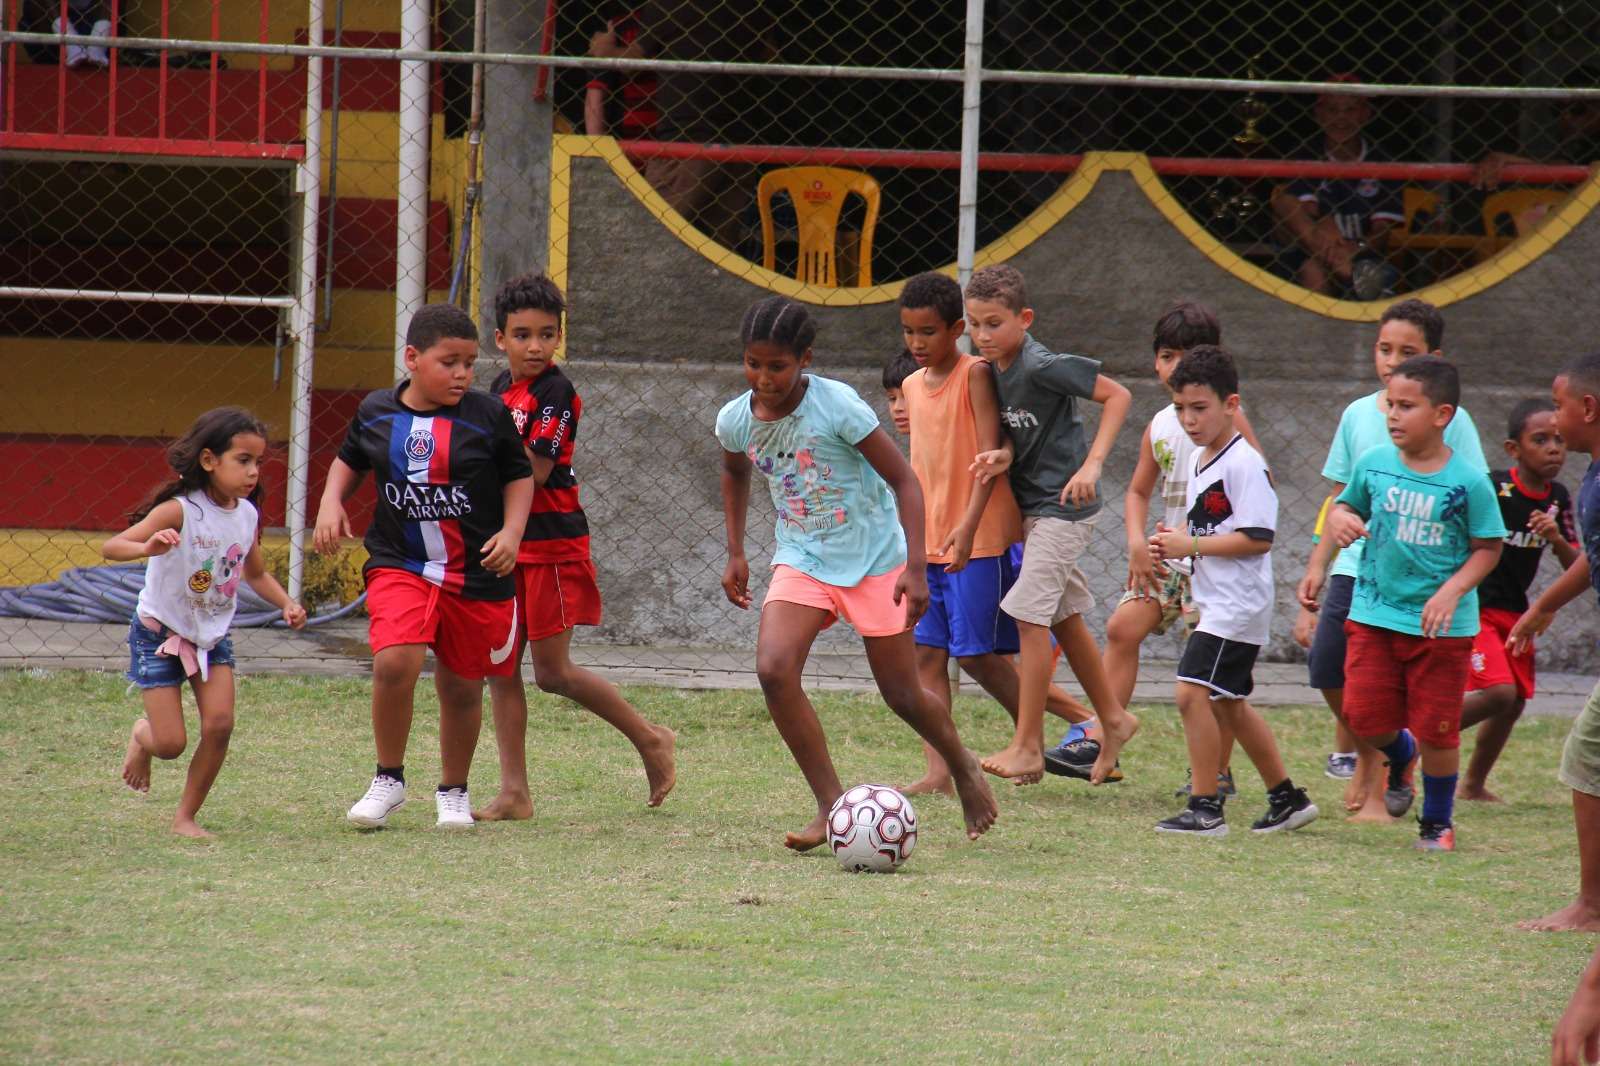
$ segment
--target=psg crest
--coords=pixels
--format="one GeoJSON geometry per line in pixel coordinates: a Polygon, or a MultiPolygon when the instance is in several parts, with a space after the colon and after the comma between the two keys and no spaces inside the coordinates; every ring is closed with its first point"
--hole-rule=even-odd
{"type": "Polygon", "coordinates": [[[411,461],[420,463],[429,461],[433,456],[435,449],[435,440],[430,431],[418,429],[411,432],[407,437],[405,443],[405,453],[411,461]]]}

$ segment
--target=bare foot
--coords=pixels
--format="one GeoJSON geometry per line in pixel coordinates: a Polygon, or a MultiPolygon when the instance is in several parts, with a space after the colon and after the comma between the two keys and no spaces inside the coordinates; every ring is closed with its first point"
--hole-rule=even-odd
{"type": "Polygon", "coordinates": [[[785,846],[798,852],[806,852],[821,845],[827,840],[827,829],[826,814],[818,813],[815,818],[799,831],[790,831],[785,834],[785,846]]]}
{"type": "Polygon", "coordinates": [[[1600,911],[1580,899],[1566,907],[1553,913],[1537,919],[1525,920],[1516,923],[1518,928],[1530,931],[1600,931],[1600,911]]]}
{"type": "Polygon", "coordinates": [[[130,736],[121,773],[122,778],[128,787],[137,793],[148,793],[150,780],[151,757],[148,751],[134,738],[130,736]]]}
{"type": "Polygon", "coordinates": [[[1388,814],[1381,800],[1375,802],[1369,801],[1363,807],[1348,816],[1347,820],[1352,823],[1361,824],[1391,824],[1399,820],[1388,814]]]}
{"type": "Polygon", "coordinates": [[[1125,745],[1140,729],[1139,720],[1131,713],[1124,711],[1123,715],[1109,724],[1101,719],[1101,750],[1090,773],[1090,782],[1097,785],[1105,782],[1112,769],[1116,767],[1120,752],[1125,745]]]}
{"type": "Polygon", "coordinates": [[[991,827],[998,817],[998,808],[992,792],[975,759],[968,753],[963,767],[953,768],[957,792],[960,797],[969,840],[975,840],[991,827]]]}
{"type": "Polygon", "coordinates": [[[1484,785],[1475,783],[1461,783],[1456,793],[1456,799],[1460,800],[1493,803],[1503,803],[1502,798],[1488,789],[1484,785]]]}
{"type": "Polygon", "coordinates": [[[172,827],[173,834],[196,839],[211,839],[214,835],[201,827],[191,818],[175,817],[172,827]]]}
{"type": "Polygon", "coordinates": [[[484,808],[472,812],[473,820],[478,821],[524,820],[531,818],[534,812],[534,805],[528,793],[500,791],[484,808]]]}
{"type": "Polygon", "coordinates": [[[955,795],[952,779],[948,773],[940,774],[931,773],[911,784],[900,788],[899,791],[908,796],[941,793],[947,795],[955,795]]]}
{"type": "Polygon", "coordinates": [[[1355,812],[1361,810],[1366,803],[1368,794],[1367,784],[1354,776],[1348,780],[1344,790],[1343,801],[1346,811],[1355,812]]]}
{"type": "Polygon", "coordinates": [[[660,806],[675,785],[676,779],[675,752],[675,732],[664,726],[656,726],[656,742],[641,753],[650,791],[647,806],[652,808],[660,806]]]}
{"type": "Polygon", "coordinates": [[[997,776],[1013,780],[1016,784],[1032,784],[1042,780],[1044,769],[1042,752],[1018,747],[1014,744],[983,759],[981,765],[982,769],[997,776]]]}

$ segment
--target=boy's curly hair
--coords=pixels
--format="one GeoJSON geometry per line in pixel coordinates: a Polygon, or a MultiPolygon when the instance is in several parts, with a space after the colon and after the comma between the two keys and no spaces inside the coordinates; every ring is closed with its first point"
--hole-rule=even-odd
{"type": "Polygon", "coordinates": [[[1008,264],[997,264],[977,269],[970,277],[965,293],[965,299],[999,303],[1017,314],[1029,307],[1025,281],[1020,271],[1008,264]]]}
{"type": "Polygon", "coordinates": [[[496,328],[504,332],[510,314],[526,310],[543,311],[556,317],[558,328],[563,327],[566,305],[561,289],[544,273],[527,273],[508,280],[496,292],[494,303],[496,328]]]}

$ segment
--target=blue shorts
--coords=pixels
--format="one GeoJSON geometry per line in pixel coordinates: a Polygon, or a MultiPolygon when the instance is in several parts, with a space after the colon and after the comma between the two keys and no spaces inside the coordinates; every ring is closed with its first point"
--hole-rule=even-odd
{"type": "Polygon", "coordinates": [[[944,649],[957,658],[996,653],[1009,656],[1019,650],[1019,641],[1015,622],[1000,609],[1000,601],[1015,581],[1016,573],[1007,556],[970,560],[962,570],[949,574],[941,563],[927,564],[927,579],[930,595],[929,607],[914,629],[915,644],[944,649]]]}
{"type": "MultiPolygon", "coordinates": [[[[187,679],[182,661],[177,657],[161,654],[156,650],[172,635],[172,631],[163,625],[159,632],[151,630],[136,616],[130,626],[128,641],[130,649],[130,665],[126,678],[141,689],[182,686],[187,679]]],[[[208,652],[208,667],[235,666],[234,651],[231,636],[225,636],[208,652]]]]}
{"type": "Polygon", "coordinates": [[[1333,575],[1328,578],[1325,585],[1311,647],[1308,652],[1308,670],[1310,686],[1320,690],[1343,690],[1345,686],[1346,622],[1352,605],[1355,578],[1348,575],[1333,575]]]}

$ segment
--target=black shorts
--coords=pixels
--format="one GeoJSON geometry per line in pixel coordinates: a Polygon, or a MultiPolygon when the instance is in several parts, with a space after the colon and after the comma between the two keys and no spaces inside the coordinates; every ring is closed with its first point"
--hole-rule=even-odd
{"type": "Polygon", "coordinates": [[[1185,645],[1177,670],[1177,680],[1200,685],[1211,689],[1213,699],[1243,699],[1253,691],[1253,666],[1260,649],[1258,645],[1229,640],[1213,634],[1197,631],[1191,635],[1185,645]]]}
{"type": "Polygon", "coordinates": [[[1351,608],[1355,578],[1348,575],[1333,575],[1326,583],[1311,646],[1308,653],[1308,670],[1310,687],[1320,690],[1342,690],[1345,686],[1346,633],[1344,624],[1351,608]]]}

